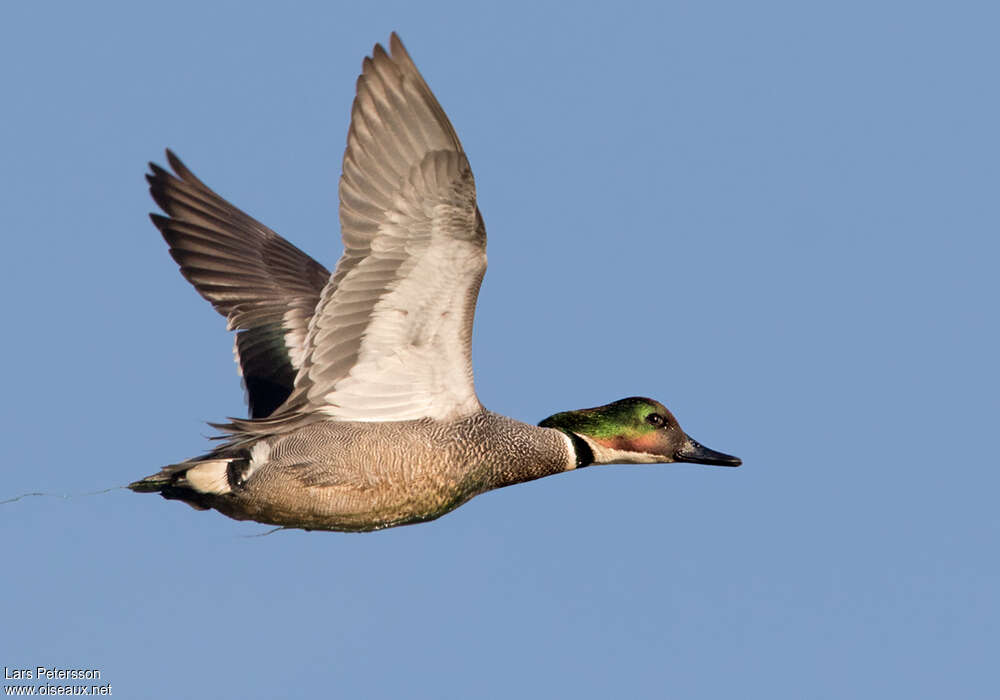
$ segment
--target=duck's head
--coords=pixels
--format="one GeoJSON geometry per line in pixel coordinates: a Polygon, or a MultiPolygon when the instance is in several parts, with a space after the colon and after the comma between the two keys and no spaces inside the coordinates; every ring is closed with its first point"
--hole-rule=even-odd
{"type": "Polygon", "coordinates": [[[659,402],[644,397],[631,397],[598,407],[558,413],[543,420],[539,426],[559,430],[567,434],[575,445],[578,467],[593,464],[624,464],[685,462],[736,467],[742,463],[740,459],[705,447],[684,433],[672,414],[659,402]]]}

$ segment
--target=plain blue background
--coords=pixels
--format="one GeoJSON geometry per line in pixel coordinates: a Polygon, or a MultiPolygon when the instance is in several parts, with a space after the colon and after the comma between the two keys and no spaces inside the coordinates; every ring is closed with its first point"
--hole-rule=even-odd
{"type": "Polygon", "coordinates": [[[681,465],[594,468],[487,494],[434,523],[365,535],[288,532],[253,538],[269,528],[125,491],[75,498],[28,498],[0,506],[3,540],[1,665],[98,667],[117,697],[996,698],[998,622],[997,302],[1000,14],[993,3],[864,2],[430,3],[6,3],[0,13],[0,222],[4,254],[2,498],[36,490],[69,495],[123,484],[208,448],[206,421],[244,413],[224,321],[184,282],[150,221],[143,167],[169,145],[212,187],[331,267],[340,253],[335,188],[361,58],[396,29],[452,119],[473,164],[490,240],[490,266],[478,306],[474,358],[480,399],[492,409],[533,423],[552,413],[644,393],[664,401],[694,438],[745,459],[740,470],[681,465]]]}

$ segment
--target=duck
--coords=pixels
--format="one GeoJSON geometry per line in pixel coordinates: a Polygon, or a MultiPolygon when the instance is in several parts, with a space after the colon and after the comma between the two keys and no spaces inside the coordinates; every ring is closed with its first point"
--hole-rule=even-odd
{"type": "Polygon", "coordinates": [[[339,186],[339,215],[344,251],[333,272],[210,189],[169,149],[165,154],[170,171],[151,162],[147,178],[151,196],[163,213],[150,215],[185,278],[224,318],[235,335],[234,354],[248,403],[249,417],[217,424],[219,445],[205,454],[171,465],[128,485],[134,492],[153,493],[235,519],[306,530],[365,532],[434,520],[487,491],[594,465],[670,463],[740,466],[740,458],[709,449],[686,434],[663,403],[644,397],[630,397],[597,407],[555,413],[534,426],[484,409],[475,392],[470,352],[475,305],[486,267],[486,233],[470,164],[453,126],[395,32],[387,50],[377,43],[358,77],[339,186]]]}

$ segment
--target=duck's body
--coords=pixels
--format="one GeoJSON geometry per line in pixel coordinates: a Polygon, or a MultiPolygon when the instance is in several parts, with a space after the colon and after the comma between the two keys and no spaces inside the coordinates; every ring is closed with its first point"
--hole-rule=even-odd
{"type": "Polygon", "coordinates": [[[322,265],[214,193],[168,151],[174,175],[152,164],[150,193],[168,216],[152,216],[185,276],[237,331],[236,355],[248,394],[251,418],[220,426],[229,433],[223,445],[209,454],[168,467],[131,485],[134,490],[182,500],[199,509],[213,508],[233,518],[307,529],[365,531],[434,519],[485,491],[593,464],[689,461],[736,466],[740,460],[706,449],[685,435],[667,409],[655,401],[633,397],[597,408],[556,414],[535,427],[485,410],[476,398],[469,352],[475,303],[485,267],[485,226],[476,204],[474,178],[456,133],[395,34],[390,55],[377,45],[359,78],[340,187],[340,218],[345,251],[332,276],[322,265]]]}
{"type": "Polygon", "coordinates": [[[159,489],[167,498],[179,498],[201,508],[213,508],[233,518],[308,529],[365,531],[435,519],[485,491],[576,468],[571,441],[560,431],[533,426],[487,411],[483,411],[456,421],[423,420],[386,423],[319,421],[282,435],[259,438],[246,446],[222,449],[197,461],[174,466],[174,474],[161,474],[159,489]]]}

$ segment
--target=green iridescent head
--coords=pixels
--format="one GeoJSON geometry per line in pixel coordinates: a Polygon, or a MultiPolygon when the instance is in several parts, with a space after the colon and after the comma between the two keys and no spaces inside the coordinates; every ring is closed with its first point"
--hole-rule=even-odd
{"type": "Polygon", "coordinates": [[[706,448],[685,434],[670,411],[658,401],[642,397],[631,397],[598,407],[558,413],[543,420],[539,426],[561,430],[573,439],[580,467],[590,463],[601,464],[656,463],[685,462],[729,466],[738,466],[742,463],[738,458],[706,448]]]}

